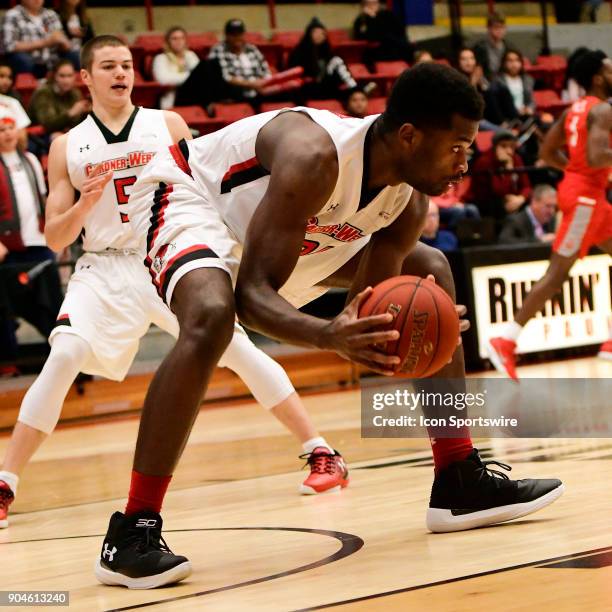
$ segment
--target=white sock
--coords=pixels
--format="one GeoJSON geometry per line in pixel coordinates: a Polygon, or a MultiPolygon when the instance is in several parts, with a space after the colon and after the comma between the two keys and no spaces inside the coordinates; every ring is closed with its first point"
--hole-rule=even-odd
{"type": "Polygon", "coordinates": [[[502,338],[516,342],[519,336],[522,331],[523,327],[515,321],[511,321],[513,322],[508,323],[505,328],[502,334],[502,338]]]}
{"type": "Polygon", "coordinates": [[[319,436],[308,440],[302,444],[305,453],[312,453],[315,448],[322,447],[328,448],[331,453],[335,452],[330,445],[326,441],[323,437],[319,436]]]}
{"type": "Polygon", "coordinates": [[[16,474],[6,471],[0,471],[0,479],[7,483],[10,487],[13,493],[16,494],[19,478],[16,474]]]}

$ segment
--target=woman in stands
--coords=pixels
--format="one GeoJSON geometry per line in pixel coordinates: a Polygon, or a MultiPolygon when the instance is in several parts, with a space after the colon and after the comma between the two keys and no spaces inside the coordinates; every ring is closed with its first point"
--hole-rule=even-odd
{"type": "Polygon", "coordinates": [[[160,104],[161,109],[168,109],[175,105],[176,89],[185,82],[193,70],[199,63],[199,59],[195,52],[189,49],[187,39],[186,30],[179,26],[173,26],[165,34],[166,47],[163,53],[156,55],[153,61],[152,70],[153,78],[161,84],[174,87],[161,97],[160,104]]]}
{"type": "Polygon", "coordinates": [[[303,87],[303,92],[304,99],[315,99],[338,98],[342,91],[354,88],[357,84],[343,60],[339,57],[334,55],[328,39],[326,28],[317,18],[313,18],[306,28],[303,37],[290,54],[288,64],[289,68],[301,66],[304,70],[304,74],[309,80],[303,87]]]}

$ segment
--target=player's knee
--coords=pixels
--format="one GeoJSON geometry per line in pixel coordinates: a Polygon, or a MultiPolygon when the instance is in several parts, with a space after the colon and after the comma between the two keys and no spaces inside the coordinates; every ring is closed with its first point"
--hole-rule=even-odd
{"type": "Polygon", "coordinates": [[[223,352],[231,340],[233,334],[235,315],[233,305],[222,298],[208,296],[198,303],[194,301],[194,305],[189,310],[179,321],[181,329],[180,335],[183,339],[192,343],[203,350],[208,351],[213,350],[223,352]]]}
{"type": "Polygon", "coordinates": [[[80,371],[84,362],[85,362],[89,352],[89,347],[84,341],[78,342],[62,342],[62,338],[58,337],[53,344],[48,359],[54,366],[62,371],[68,371],[72,370],[76,372],[80,371]]]}

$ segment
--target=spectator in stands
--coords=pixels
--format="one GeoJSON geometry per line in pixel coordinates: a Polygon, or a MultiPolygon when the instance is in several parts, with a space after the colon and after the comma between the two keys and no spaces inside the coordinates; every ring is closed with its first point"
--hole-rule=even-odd
{"type": "Polygon", "coordinates": [[[435,61],[432,55],[429,51],[425,50],[417,50],[414,54],[414,64],[425,63],[435,61]]]}
{"type": "MultiPolygon", "coordinates": [[[[15,97],[4,93],[0,93],[0,114],[5,115],[7,112],[15,121],[18,132],[18,143],[21,150],[26,150],[28,138],[26,128],[31,124],[31,120],[18,99],[15,97]]],[[[0,64],[0,70],[1,72],[3,67],[0,64]]],[[[8,73],[5,67],[5,72],[8,73]]]]}
{"type": "Polygon", "coordinates": [[[82,45],[94,37],[94,32],[89,18],[87,14],[86,0],[61,0],[59,14],[64,33],[70,44],[71,50],[76,53],[80,53],[82,45]]]}
{"type": "MultiPolygon", "coordinates": [[[[464,199],[465,194],[468,190],[462,185],[453,184],[444,194],[429,198],[438,206],[440,219],[441,223],[449,229],[454,231],[458,223],[463,219],[472,219],[476,220],[480,219],[480,213],[478,209],[474,204],[465,202],[464,199]]],[[[469,177],[463,180],[469,180],[469,177]]]]}
{"type": "Polygon", "coordinates": [[[31,269],[35,264],[54,260],[53,252],[47,248],[43,232],[44,199],[46,192],[43,171],[37,158],[29,152],[21,153],[18,147],[19,136],[16,121],[7,109],[1,109],[0,114],[0,263],[1,283],[2,287],[0,307],[0,359],[7,361],[15,358],[17,348],[14,317],[19,316],[30,322],[47,338],[54,325],[62,299],[59,277],[55,268],[50,268],[34,282],[18,274],[31,269]],[[7,264],[25,264],[25,269],[8,268],[7,264]]]}
{"type": "Polygon", "coordinates": [[[308,80],[302,88],[302,94],[305,100],[312,99],[319,99],[338,98],[341,91],[354,88],[357,84],[343,60],[333,53],[328,38],[327,31],[320,20],[313,18],[307,26],[301,39],[295,48],[291,51],[288,61],[288,68],[299,67],[304,68],[304,75],[308,80]]]}
{"type": "Polygon", "coordinates": [[[444,252],[455,250],[458,248],[458,237],[448,230],[439,230],[440,219],[438,206],[430,198],[428,212],[426,218],[425,224],[422,231],[420,239],[423,243],[438,249],[444,252]]]}
{"type": "Polygon", "coordinates": [[[468,78],[473,86],[477,88],[482,95],[489,87],[489,82],[484,75],[484,72],[481,64],[479,63],[473,50],[467,47],[463,47],[459,52],[457,56],[456,68],[468,78]]]}
{"type": "Polygon", "coordinates": [[[358,118],[364,118],[369,114],[368,107],[368,98],[364,91],[361,88],[357,87],[349,91],[345,101],[345,108],[347,115],[358,118]]]}
{"type": "Polygon", "coordinates": [[[555,215],[557,204],[557,194],[555,188],[546,184],[541,184],[534,187],[530,204],[517,212],[511,214],[504,221],[499,238],[500,243],[527,243],[532,242],[551,243],[555,237],[555,215]]]}
{"type": "Polygon", "coordinates": [[[257,47],[246,42],[244,36],[246,29],[243,21],[239,19],[231,19],[225,25],[225,40],[215,45],[211,50],[208,58],[219,63],[222,76],[227,86],[225,92],[219,94],[218,99],[231,99],[237,101],[251,101],[255,99],[259,91],[265,87],[265,80],[272,75],[266,60],[257,47]]]}
{"type": "Polygon", "coordinates": [[[487,37],[476,44],[473,49],[478,63],[483,67],[484,75],[490,82],[497,75],[502,66],[502,58],[508,47],[505,40],[506,30],[505,17],[499,13],[495,12],[489,14],[487,21],[487,37]]]}
{"type": "Polygon", "coordinates": [[[21,4],[7,11],[2,22],[2,45],[10,60],[16,73],[29,72],[38,78],[44,78],[47,72],[54,64],[60,55],[66,55],[72,60],[74,65],[78,67],[78,53],[71,51],[70,43],[64,33],[60,19],[54,10],[43,8],[44,0],[21,0],[21,4]]]}
{"type": "Polygon", "coordinates": [[[0,95],[12,97],[21,103],[21,97],[18,92],[14,88],[14,75],[12,66],[9,61],[3,58],[0,58],[0,95]]]}
{"type": "Polygon", "coordinates": [[[504,53],[501,71],[498,77],[493,80],[490,87],[486,93],[486,103],[485,116],[488,120],[497,125],[507,125],[516,120],[523,120],[535,114],[535,105],[533,97],[534,79],[529,75],[525,74],[523,58],[519,51],[509,50],[504,53]]]}
{"type": "Polygon", "coordinates": [[[482,216],[494,217],[499,223],[508,214],[515,212],[523,206],[531,194],[530,182],[526,172],[515,171],[524,166],[522,158],[516,153],[517,138],[511,131],[500,131],[493,136],[493,147],[481,155],[475,163],[472,169],[472,175],[471,188],[468,197],[478,208],[482,216]]]}
{"type": "Polygon", "coordinates": [[[392,12],[383,7],[380,0],[361,0],[361,12],[354,21],[353,30],[354,39],[367,41],[371,43],[378,43],[378,47],[373,47],[367,50],[363,59],[370,70],[374,72],[374,62],[381,61],[403,60],[411,64],[413,58],[414,50],[408,39],[405,27],[401,19],[392,12]]]}
{"type": "Polygon", "coordinates": [[[76,85],[76,73],[72,64],[69,59],[62,59],[56,64],[48,82],[40,87],[34,92],[30,106],[30,115],[33,121],[43,126],[51,140],[80,123],[91,109],[91,104],[89,100],[84,98],[80,90],[76,85]]]}
{"type": "MultiPolygon", "coordinates": [[[[165,37],[166,48],[163,52],[155,56],[152,66],[152,77],[161,84],[177,88],[185,82],[190,74],[199,63],[199,59],[195,52],[188,48],[186,29],[179,26],[174,26],[167,30],[165,37]]],[[[174,106],[176,94],[176,89],[172,89],[162,96],[160,103],[161,109],[168,109],[174,106]]]]}

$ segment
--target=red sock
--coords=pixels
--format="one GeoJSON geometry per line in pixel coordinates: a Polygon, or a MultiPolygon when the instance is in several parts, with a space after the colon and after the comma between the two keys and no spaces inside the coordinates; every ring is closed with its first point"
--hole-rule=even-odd
{"type": "Polygon", "coordinates": [[[434,460],[434,469],[436,474],[447,467],[453,462],[464,460],[470,454],[473,449],[471,438],[467,434],[467,437],[461,438],[430,437],[434,460]]]}
{"type": "Polygon", "coordinates": [[[153,476],[145,475],[133,470],[131,480],[128,502],[124,514],[129,515],[144,511],[149,511],[160,513],[164,497],[172,476],[153,476]]]}

